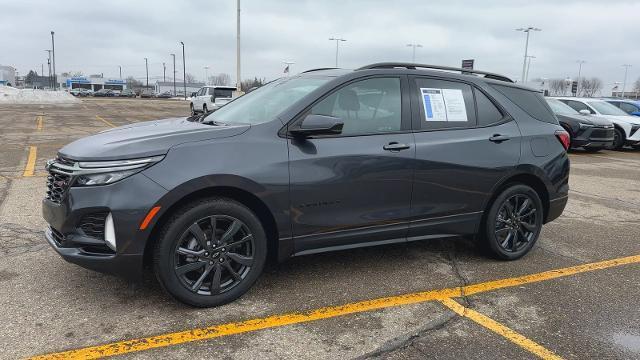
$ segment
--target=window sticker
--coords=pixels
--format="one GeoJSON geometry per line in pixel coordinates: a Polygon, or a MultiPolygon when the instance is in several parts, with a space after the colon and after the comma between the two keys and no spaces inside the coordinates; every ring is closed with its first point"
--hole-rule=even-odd
{"type": "Polygon", "coordinates": [[[464,122],[468,121],[466,107],[464,100],[462,89],[448,89],[426,88],[420,88],[425,114],[426,121],[439,121],[464,122]]]}

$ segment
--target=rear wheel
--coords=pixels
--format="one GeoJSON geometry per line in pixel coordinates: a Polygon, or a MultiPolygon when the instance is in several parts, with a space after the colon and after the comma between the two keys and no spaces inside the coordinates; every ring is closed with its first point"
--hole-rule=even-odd
{"type": "Polygon", "coordinates": [[[206,104],[204,104],[203,107],[203,113],[206,114],[208,113],[208,109],[206,104]]]}
{"type": "Polygon", "coordinates": [[[190,110],[191,116],[195,116],[196,114],[193,104],[192,102],[190,105],[190,110]]]}
{"type": "Polygon", "coordinates": [[[537,240],[541,231],[543,219],[543,208],[539,195],[529,186],[522,184],[516,184],[507,188],[495,199],[486,216],[484,227],[484,235],[488,248],[494,256],[506,260],[515,260],[529,252],[537,240]]]}
{"type": "Polygon", "coordinates": [[[232,200],[216,198],[194,203],[175,214],[162,229],[154,255],[154,270],[161,285],[173,297],[188,304],[199,307],[208,307],[221,305],[233,301],[247,292],[262,272],[266,259],[266,235],[258,218],[246,207],[232,200]]]}
{"type": "Polygon", "coordinates": [[[620,129],[616,128],[614,130],[614,141],[612,147],[612,149],[619,150],[624,146],[625,138],[623,133],[620,129]]]}

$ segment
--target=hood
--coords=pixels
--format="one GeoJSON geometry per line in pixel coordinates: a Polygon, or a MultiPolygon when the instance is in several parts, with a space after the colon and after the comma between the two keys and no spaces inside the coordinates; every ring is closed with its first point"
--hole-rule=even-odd
{"type": "Polygon", "coordinates": [[[608,119],[615,123],[617,122],[621,122],[632,125],[640,125],[640,117],[629,115],[604,115],[600,116],[608,119]]]}
{"type": "Polygon", "coordinates": [[[604,117],[596,116],[577,115],[555,114],[560,119],[566,119],[585,124],[590,124],[596,126],[611,126],[613,122],[604,117]]]}
{"type": "Polygon", "coordinates": [[[59,155],[75,160],[94,161],[128,159],[160,155],[166,154],[170,148],[182,143],[229,137],[238,135],[249,129],[250,125],[225,126],[207,125],[186,120],[188,118],[173,118],[170,119],[142,122],[112,129],[77,140],[60,149],[59,155]]]}

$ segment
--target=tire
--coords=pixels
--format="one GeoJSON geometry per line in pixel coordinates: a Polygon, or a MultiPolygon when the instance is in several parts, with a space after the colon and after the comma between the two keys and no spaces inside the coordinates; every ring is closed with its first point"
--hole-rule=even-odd
{"type": "Polygon", "coordinates": [[[500,193],[489,208],[483,224],[483,234],[487,248],[494,257],[504,260],[516,260],[529,252],[539,237],[543,222],[544,210],[539,195],[529,186],[522,184],[513,184],[500,193]],[[509,207],[517,209],[512,218],[509,214],[509,207]],[[524,199],[529,199],[526,205],[524,199]]]}
{"type": "Polygon", "coordinates": [[[203,114],[207,114],[208,113],[208,109],[206,104],[204,104],[203,107],[203,114]]]}
{"type": "Polygon", "coordinates": [[[624,147],[625,138],[624,134],[620,129],[616,128],[614,130],[614,141],[612,147],[612,149],[616,150],[620,150],[624,147]]]}
{"type": "Polygon", "coordinates": [[[182,302],[197,307],[210,307],[222,305],[235,300],[248,291],[260,275],[265,265],[267,253],[267,238],[261,223],[253,212],[238,202],[223,198],[210,198],[195,202],[177,211],[162,228],[154,252],[154,272],[161,286],[169,295],[182,302]],[[211,235],[214,225],[216,230],[214,239],[211,235]]]}
{"type": "Polygon", "coordinates": [[[196,114],[196,112],[194,108],[193,103],[191,103],[190,106],[190,110],[191,116],[195,116],[196,114]]]}

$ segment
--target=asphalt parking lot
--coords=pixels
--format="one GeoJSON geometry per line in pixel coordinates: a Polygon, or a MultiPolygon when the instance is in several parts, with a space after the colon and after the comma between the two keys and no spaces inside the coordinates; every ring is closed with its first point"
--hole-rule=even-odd
{"type": "Polygon", "coordinates": [[[188,115],[188,104],[182,101],[148,101],[137,99],[83,99],[79,105],[13,105],[0,107],[0,345],[0,358],[22,358],[40,355],[47,358],[118,356],[125,358],[335,359],[498,358],[640,358],[640,162],[640,150],[606,151],[594,154],[573,151],[569,203],[561,218],[545,226],[538,244],[525,258],[511,263],[489,259],[469,240],[428,241],[299,257],[269,268],[249,293],[234,303],[211,309],[194,309],[170,300],[151,279],[136,285],[66,263],[45,244],[40,205],[45,189],[44,161],[55,156],[56,150],[70,141],[115,126],[154,119],[188,115]]]}

